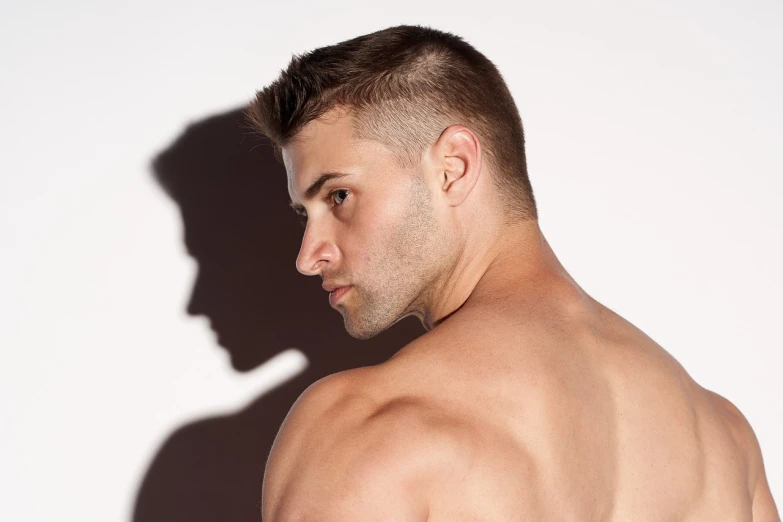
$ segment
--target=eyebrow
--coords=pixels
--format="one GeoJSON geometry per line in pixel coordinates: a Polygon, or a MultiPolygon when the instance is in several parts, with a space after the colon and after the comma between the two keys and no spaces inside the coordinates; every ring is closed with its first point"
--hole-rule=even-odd
{"type": "MultiPolygon", "coordinates": [[[[329,181],[336,178],[338,179],[350,175],[346,173],[330,172],[321,174],[310,186],[305,192],[305,201],[308,201],[314,198],[321,191],[324,184],[329,181]]],[[[289,200],[289,206],[294,209],[298,213],[302,213],[306,210],[303,205],[294,203],[289,200]]]]}

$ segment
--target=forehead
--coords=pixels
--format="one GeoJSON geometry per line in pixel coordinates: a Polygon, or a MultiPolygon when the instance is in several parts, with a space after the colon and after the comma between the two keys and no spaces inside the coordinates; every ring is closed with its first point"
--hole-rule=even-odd
{"type": "Polygon", "coordinates": [[[321,171],[331,171],[343,168],[353,159],[356,144],[352,136],[352,116],[331,111],[318,119],[310,122],[298,132],[291,142],[282,148],[282,155],[288,177],[289,191],[294,196],[303,192],[305,183],[311,179],[319,175],[321,171]]]}
{"type": "Polygon", "coordinates": [[[324,173],[342,173],[350,175],[352,179],[366,173],[376,172],[384,166],[388,169],[389,163],[393,156],[390,150],[377,141],[358,139],[354,136],[354,117],[346,110],[334,109],[304,126],[296,135],[281,151],[287,174],[289,195],[293,204],[299,204],[304,201],[307,188],[324,173]]]}

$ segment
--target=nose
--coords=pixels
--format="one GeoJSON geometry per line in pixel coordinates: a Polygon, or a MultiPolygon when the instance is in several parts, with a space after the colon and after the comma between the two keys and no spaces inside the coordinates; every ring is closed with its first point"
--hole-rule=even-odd
{"type": "Polygon", "coordinates": [[[312,229],[309,225],[304,236],[296,262],[297,269],[301,274],[310,276],[317,275],[322,272],[324,268],[330,265],[333,267],[340,261],[340,253],[333,241],[329,240],[322,236],[318,237],[314,234],[312,229]]]}

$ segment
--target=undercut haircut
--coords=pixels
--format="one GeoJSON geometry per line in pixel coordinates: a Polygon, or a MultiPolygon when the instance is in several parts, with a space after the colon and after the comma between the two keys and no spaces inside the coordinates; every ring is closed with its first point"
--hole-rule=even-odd
{"type": "Polygon", "coordinates": [[[381,142],[391,150],[398,165],[404,169],[419,165],[423,154],[451,124],[461,124],[471,129],[479,140],[502,206],[504,225],[538,219],[536,204],[527,171],[522,121],[510,92],[498,69],[490,60],[460,37],[453,34],[417,25],[399,25],[294,56],[288,66],[275,81],[257,93],[246,112],[250,125],[270,140],[279,160],[282,147],[291,142],[304,126],[333,109],[347,109],[354,117],[353,137],[381,142]]]}

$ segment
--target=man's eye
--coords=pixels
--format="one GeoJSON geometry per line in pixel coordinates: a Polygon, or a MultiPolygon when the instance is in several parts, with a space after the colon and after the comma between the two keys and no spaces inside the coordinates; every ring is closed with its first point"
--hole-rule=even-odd
{"type": "Polygon", "coordinates": [[[342,205],[342,204],[345,200],[347,197],[348,190],[344,189],[339,189],[329,193],[329,198],[336,203],[336,206],[342,205]],[[345,193],[346,195],[344,196],[342,201],[338,201],[333,198],[334,194],[345,193]]]}
{"type": "MultiPolygon", "coordinates": [[[[327,195],[327,199],[335,202],[333,206],[341,206],[344,202],[348,195],[349,191],[345,189],[339,189],[331,192],[327,195]],[[341,193],[344,193],[342,200],[336,199],[334,196],[341,193]]],[[[296,214],[299,220],[300,224],[304,227],[306,227],[307,221],[307,215],[303,213],[297,212],[296,214]]]]}

